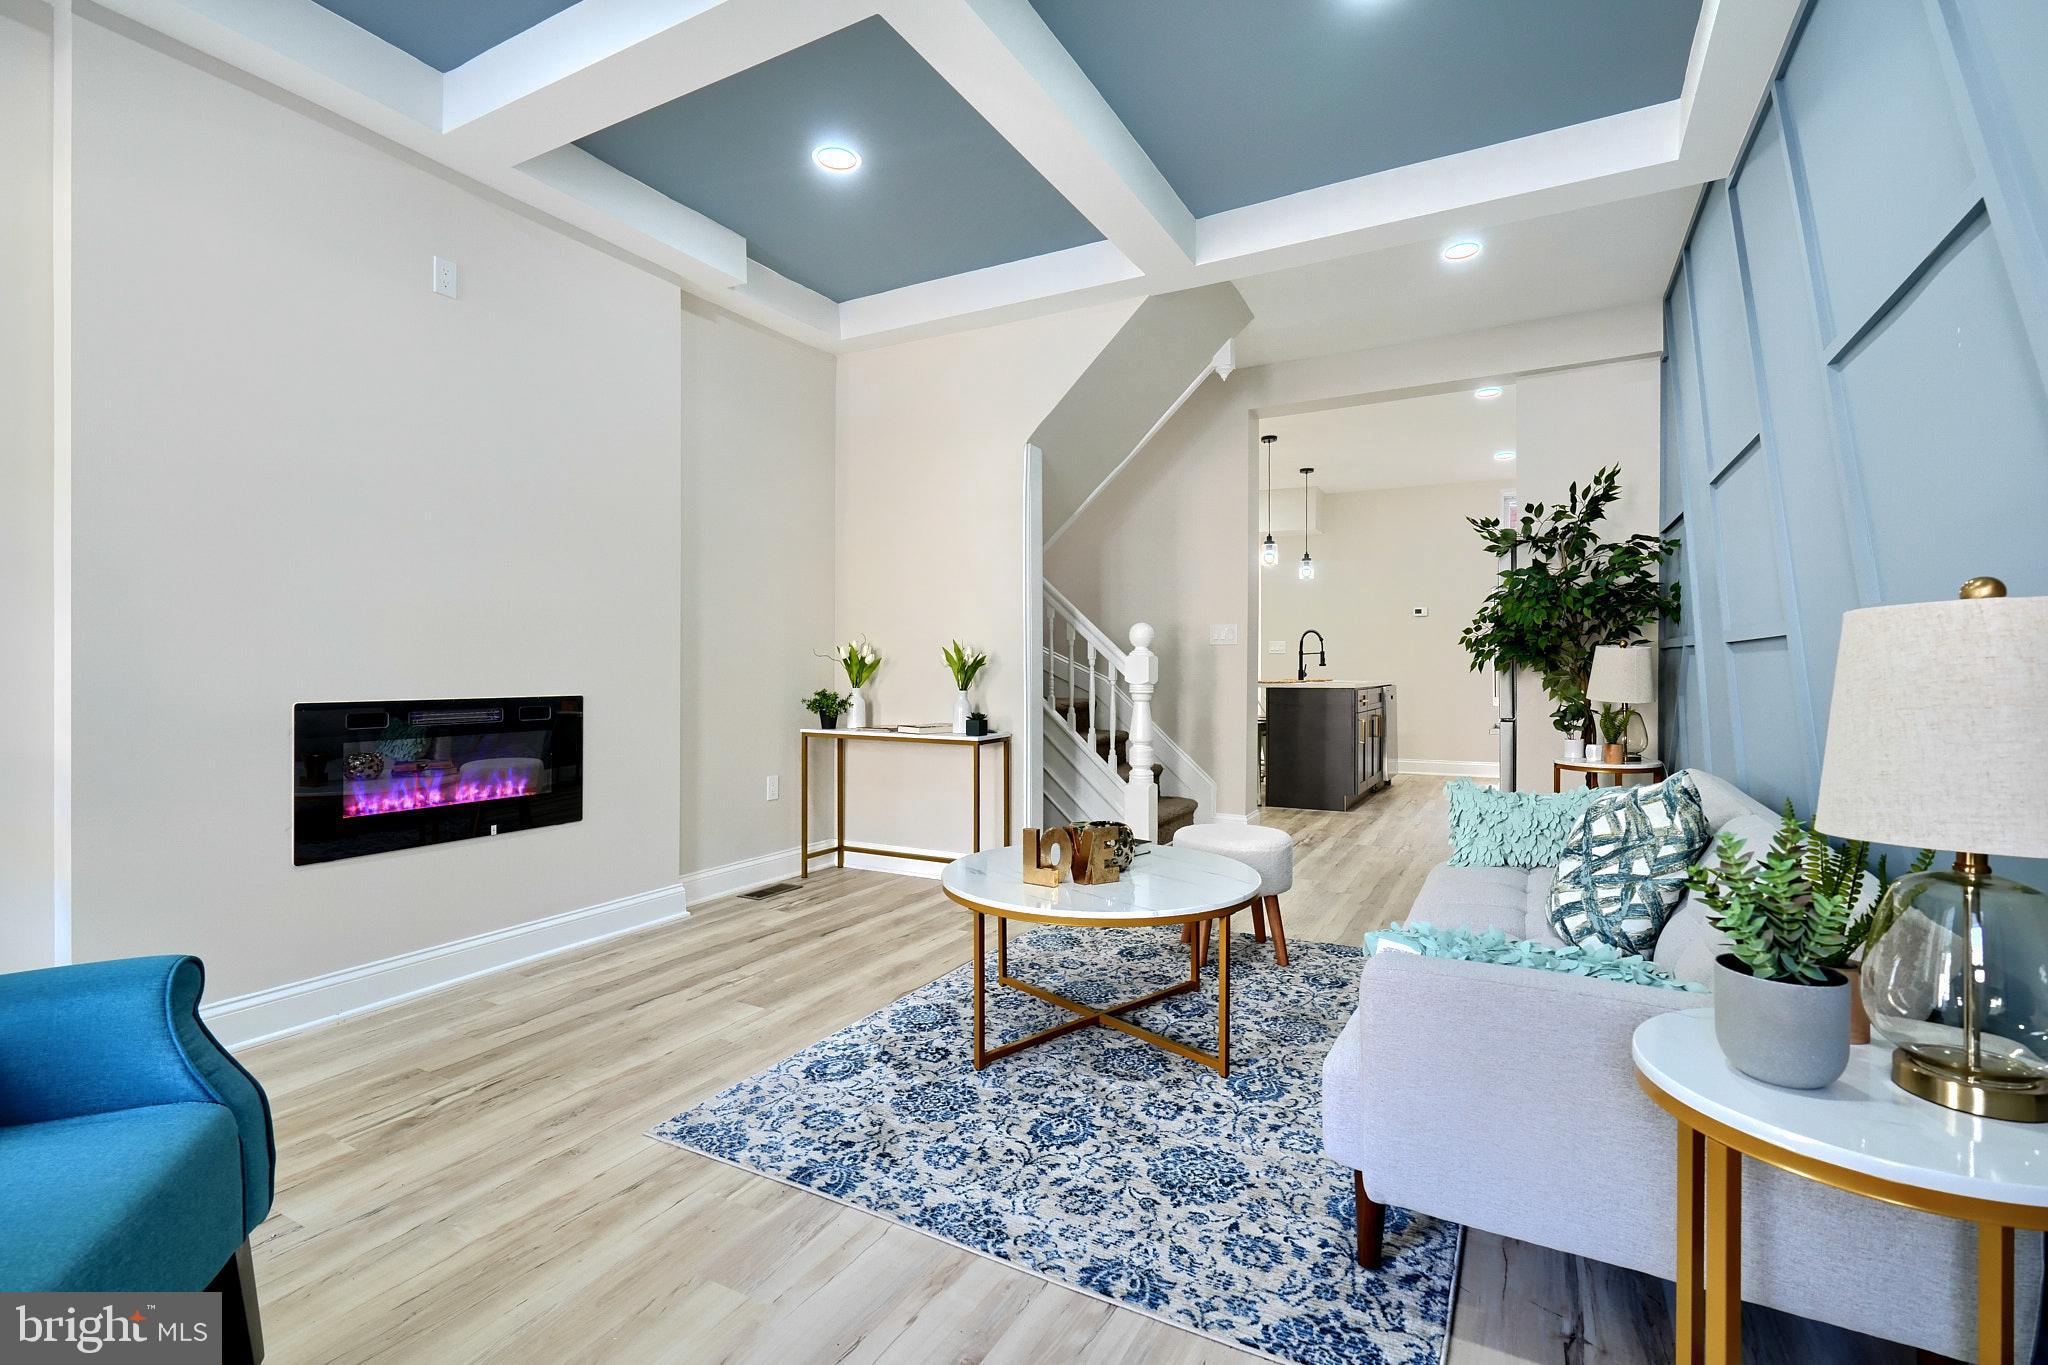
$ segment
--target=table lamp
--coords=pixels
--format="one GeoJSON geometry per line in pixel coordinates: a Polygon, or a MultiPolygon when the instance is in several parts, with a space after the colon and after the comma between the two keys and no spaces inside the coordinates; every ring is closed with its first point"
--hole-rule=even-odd
{"type": "Polygon", "coordinates": [[[1596,646],[1587,691],[1588,701],[1622,706],[1632,719],[1638,715],[1634,708],[1655,701],[1655,651],[1648,643],[1616,646],[1596,646]]]}
{"type": "Polygon", "coordinates": [[[1844,615],[1815,828],[1835,837],[1955,852],[1953,868],[1910,874],[1892,885],[1894,921],[1866,951],[1861,970],[1863,999],[1874,1031],[1895,1045],[1891,1078],[1907,1092],[1952,1109],[1988,1118],[2048,1123],[2048,895],[1992,872],[1990,857],[2048,857],[2048,597],[2011,598],[1996,578],[1966,582],[1958,600],[1861,609],[1844,615]]]}

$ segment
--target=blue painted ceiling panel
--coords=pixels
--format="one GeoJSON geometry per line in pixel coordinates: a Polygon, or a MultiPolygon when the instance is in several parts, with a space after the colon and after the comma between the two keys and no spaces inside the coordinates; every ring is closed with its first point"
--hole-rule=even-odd
{"type": "Polygon", "coordinates": [[[576,0],[315,0],[318,4],[444,73],[572,5],[576,0]]]}
{"type": "Polygon", "coordinates": [[[1701,0],[1031,0],[1032,4],[1189,207],[1198,216],[1674,99],[1680,94],[1701,0]]]}
{"type": "Polygon", "coordinates": [[[580,140],[589,153],[747,238],[752,258],[836,302],[1097,241],[1101,235],[880,18],[871,18],[580,140]],[[849,146],[864,158],[858,171],[838,176],[817,168],[810,153],[824,144],[849,146]]]}

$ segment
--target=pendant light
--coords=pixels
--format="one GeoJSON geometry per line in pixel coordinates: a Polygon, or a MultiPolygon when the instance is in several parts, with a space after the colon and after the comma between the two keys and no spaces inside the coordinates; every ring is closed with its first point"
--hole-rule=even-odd
{"type": "Polygon", "coordinates": [[[1264,568],[1276,567],[1279,562],[1279,549],[1270,529],[1271,473],[1270,465],[1272,445],[1278,439],[1277,435],[1268,434],[1261,437],[1265,450],[1265,511],[1264,516],[1265,532],[1260,553],[1260,562],[1264,568]]]}
{"type": "Polygon", "coordinates": [[[1314,471],[1313,467],[1302,467],[1300,471],[1304,480],[1303,514],[1304,550],[1298,569],[1298,575],[1301,580],[1307,581],[1315,579],[1315,567],[1308,549],[1309,523],[1309,487],[1308,478],[1314,471]]]}

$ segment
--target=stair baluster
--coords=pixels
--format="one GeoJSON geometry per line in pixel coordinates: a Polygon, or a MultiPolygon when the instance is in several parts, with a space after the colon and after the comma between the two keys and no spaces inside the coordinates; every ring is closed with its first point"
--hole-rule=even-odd
{"type": "Polygon", "coordinates": [[[1126,751],[1130,772],[1126,789],[1124,821],[1140,839],[1157,840],[1157,788],[1155,784],[1152,713],[1152,699],[1158,680],[1158,657],[1149,647],[1156,635],[1149,624],[1140,623],[1132,627],[1130,634],[1132,649],[1126,660],[1125,673],[1133,702],[1126,751]]]}

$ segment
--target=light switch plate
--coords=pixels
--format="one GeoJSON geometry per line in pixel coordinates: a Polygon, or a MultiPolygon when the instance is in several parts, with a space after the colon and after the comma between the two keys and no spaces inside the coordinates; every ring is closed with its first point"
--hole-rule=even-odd
{"type": "Polygon", "coordinates": [[[770,801],[779,800],[779,775],[771,775],[766,776],[765,787],[765,800],[770,801]]]}
{"type": "Polygon", "coordinates": [[[1233,624],[1212,624],[1210,634],[1210,644],[1215,645],[1234,645],[1238,643],[1238,625],[1233,624]]]}
{"type": "Polygon", "coordinates": [[[1286,646],[1285,641],[1275,640],[1269,642],[1269,653],[1275,655],[1284,655],[1286,652],[1286,646]]]}

